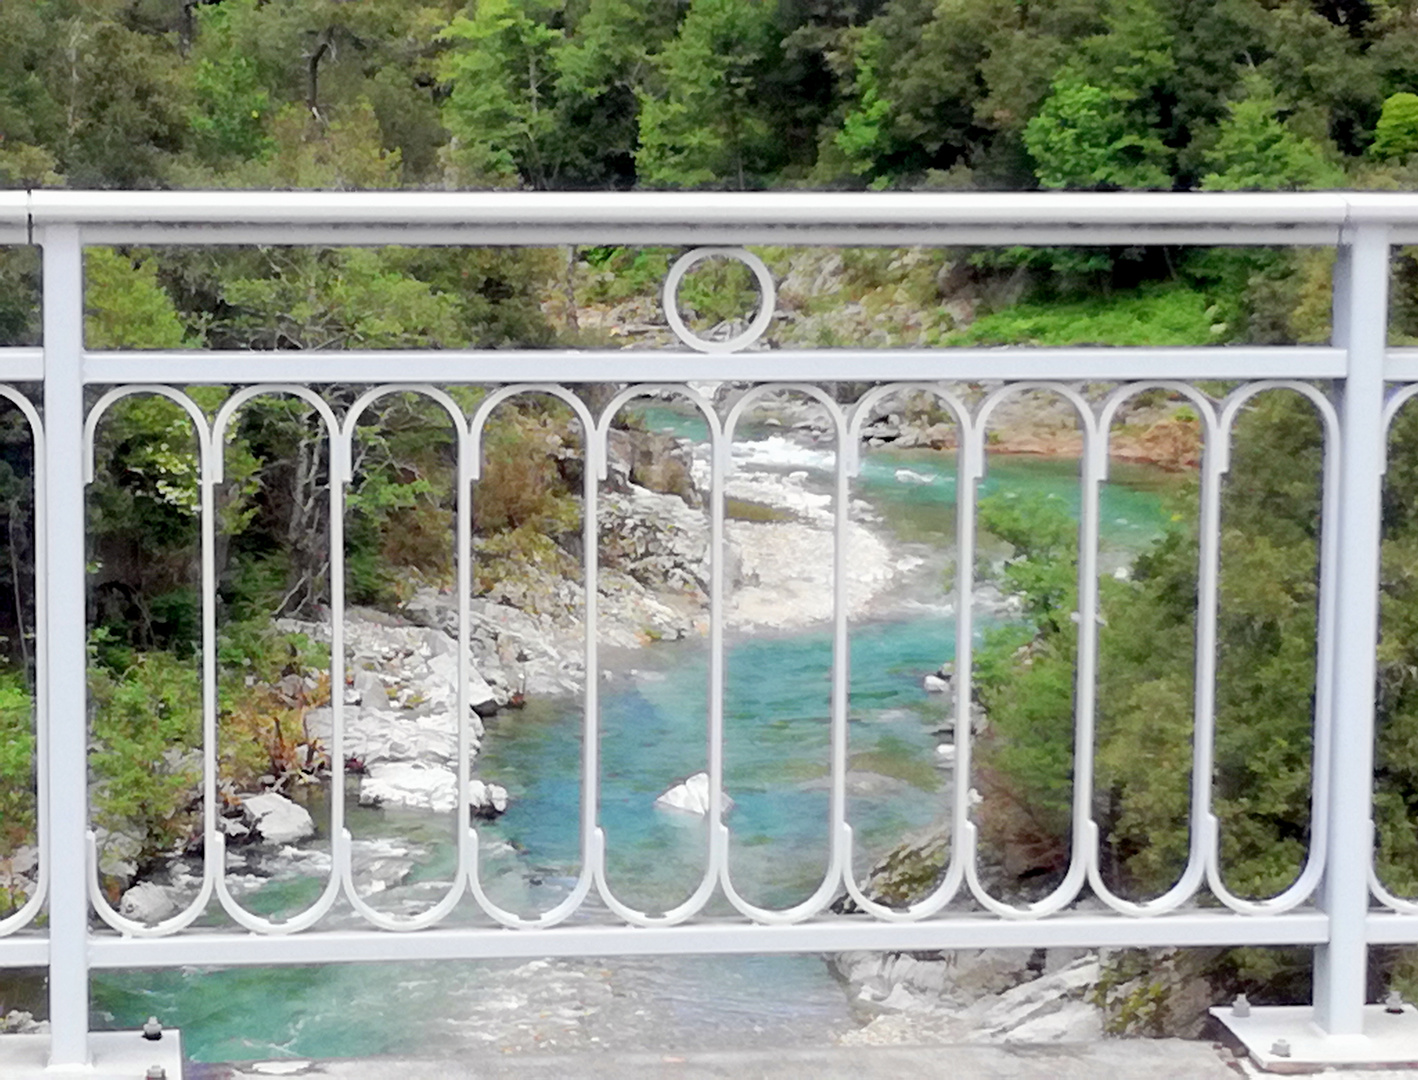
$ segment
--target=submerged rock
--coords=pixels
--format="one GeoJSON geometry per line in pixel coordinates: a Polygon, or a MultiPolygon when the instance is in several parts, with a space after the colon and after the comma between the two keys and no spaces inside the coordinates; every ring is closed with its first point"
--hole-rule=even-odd
{"type": "MultiPolygon", "coordinates": [[[[710,797],[709,778],[706,772],[700,772],[673,786],[658,797],[655,802],[656,806],[704,816],[708,814],[710,809],[710,797]]],[[[722,812],[726,814],[733,809],[733,800],[722,792],[722,812]]]]}
{"type": "Polygon", "coordinates": [[[253,826],[264,840],[277,844],[288,844],[315,834],[315,827],[310,815],[305,809],[280,794],[269,792],[243,797],[242,805],[252,819],[253,826]]]}

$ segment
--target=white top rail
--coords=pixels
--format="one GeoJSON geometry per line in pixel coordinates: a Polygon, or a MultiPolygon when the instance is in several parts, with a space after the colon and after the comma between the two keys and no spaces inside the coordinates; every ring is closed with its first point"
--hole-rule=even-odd
{"type": "Polygon", "coordinates": [[[1067,243],[1083,245],[1147,242],[1190,244],[1335,244],[1343,227],[1363,223],[1391,226],[1395,243],[1418,241],[1418,194],[1342,192],[1264,193],[1020,193],[632,192],[473,192],[77,191],[47,190],[0,192],[0,242],[40,242],[46,226],[78,225],[87,243],[297,243],[528,244],[626,242],[866,244],[921,243],[1067,243]]]}

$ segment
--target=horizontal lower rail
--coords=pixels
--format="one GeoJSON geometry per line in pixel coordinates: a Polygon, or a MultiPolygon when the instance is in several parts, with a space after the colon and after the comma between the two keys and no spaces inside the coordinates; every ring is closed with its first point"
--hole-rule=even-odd
{"type": "Polygon", "coordinates": [[[1210,347],[1149,349],[1120,347],[957,349],[792,349],[726,354],[641,350],[237,351],[86,352],[83,378],[90,384],[159,383],[384,383],[396,371],[401,381],[445,383],[553,382],[646,382],[698,380],[762,380],[768,359],[775,381],[894,380],[1056,380],[1123,381],[1137,379],[1318,379],[1344,376],[1345,351],[1325,346],[1277,347],[1210,347]]]}
{"type": "Polygon", "coordinates": [[[11,383],[39,382],[43,380],[45,370],[43,349],[39,347],[2,347],[0,351],[0,382],[11,383]]]}
{"type": "Polygon", "coordinates": [[[1001,947],[1126,947],[1256,945],[1318,945],[1328,940],[1327,920],[1321,912],[1300,912],[1261,919],[1209,912],[1134,919],[1094,915],[1065,915],[1042,920],[1000,921],[984,915],[904,925],[850,920],[769,927],[739,923],[706,923],[664,928],[574,926],[536,932],[500,929],[451,929],[402,934],[372,931],[345,931],[272,936],[226,933],[149,938],[97,937],[90,944],[90,963],[99,968],[254,965],[405,960],[533,958],[544,956],[616,956],[620,955],[814,953],[859,950],[926,950],[1001,947]]]}
{"type": "Polygon", "coordinates": [[[0,938],[0,968],[43,967],[49,963],[49,940],[44,937],[21,936],[19,937],[0,938]]]}
{"type": "Polygon", "coordinates": [[[1418,915],[1411,915],[1386,912],[1373,912],[1368,915],[1366,922],[1366,930],[1367,940],[1372,944],[1418,944],[1418,915]]]}

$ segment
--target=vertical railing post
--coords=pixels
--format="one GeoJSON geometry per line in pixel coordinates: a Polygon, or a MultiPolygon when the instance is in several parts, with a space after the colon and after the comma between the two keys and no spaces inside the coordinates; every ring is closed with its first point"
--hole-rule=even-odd
{"type": "Polygon", "coordinates": [[[84,423],[82,370],[83,312],[82,242],[75,226],[46,226],[40,239],[43,252],[43,331],[45,362],[44,402],[48,568],[44,587],[48,612],[47,641],[51,676],[48,681],[49,761],[49,984],[52,1069],[71,1069],[89,1062],[88,1031],[87,773],[85,549],[84,475],[81,461],[84,423]]]}
{"type": "Polygon", "coordinates": [[[1328,859],[1319,902],[1328,916],[1329,941],[1316,950],[1314,988],[1315,1021],[1330,1035],[1362,1035],[1367,973],[1366,918],[1369,906],[1368,871],[1371,855],[1370,822],[1371,813],[1382,478],[1386,434],[1383,427],[1384,366],[1387,337],[1389,238],[1384,224],[1347,228],[1341,238],[1335,272],[1334,343],[1348,352],[1341,411],[1342,446],[1328,451],[1341,453],[1341,486],[1338,500],[1339,522],[1324,522],[1322,528],[1338,528],[1342,554],[1338,564],[1332,742],[1329,747],[1315,746],[1315,755],[1329,753],[1329,816],[1316,827],[1328,829],[1328,859]]]}

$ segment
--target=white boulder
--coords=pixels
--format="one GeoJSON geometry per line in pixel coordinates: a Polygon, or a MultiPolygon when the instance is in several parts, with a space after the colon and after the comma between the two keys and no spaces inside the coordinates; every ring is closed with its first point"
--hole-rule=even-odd
{"type": "Polygon", "coordinates": [[[288,844],[315,834],[315,827],[310,815],[305,809],[280,794],[269,792],[247,796],[242,801],[243,807],[252,818],[253,826],[264,840],[278,844],[288,844]]]}
{"type": "MultiPolygon", "coordinates": [[[[424,698],[439,707],[452,707],[456,705],[458,678],[458,658],[455,652],[430,656],[427,665],[430,676],[425,683],[424,698]]],[[[494,692],[485,679],[470,665],[469,669],[468,692],[470,708],[479,716],[490,716],[496,713],[498,706],[494,692]]]]}
{"type": "Polygon", "coordinates": [[[359,799],[362,804],[400,805],[439,812],[451,811],[457,804],[457,777],[452,769],[419,761],[387,761],[369,765],[367,773],[361,780],[359,799]]]}
{"type": "Polygon", "coordinates": [[[928,674],[923,678],[922,683],[923,689],[929,693],[946,693],[950,691],[951,687],[950,681],[941,677],[937,674],[928,674]]]}
{"type": "Polygon", "coordinates": [[[377,674],[369,670],[360,670],[353,675],[353,687],[359,704],[370,709],[387,710],[390,706],[387,690],[377,674]]]}
{"type": "Polygon", "coordinates": [[[469,782],[468,790],[470,814],[475,818],[494,819],[506,811],[509,799],[506,789],[500,785],[475,779],[469,782]]]}
{"type": "Polygon", "coordinates": [[[169,917],[177,911],[177,905],[164,887],[152,882],[141,882],[126,890],[122,895],[119,904],[119,912],[123,917],[148,925],[156,924],[169,917]]]}
{"type": "MultiPolygon", "coordinates": [[[[704,816],[708,815],[710,808],[710,795],[709,778],[706,772],[699,772],[668,789],[656,799],[655,805],[661,807],[704,816]]],[[[721,792],[722,812],[727,813],[733,808],[733,800],[721,792]]]]}

